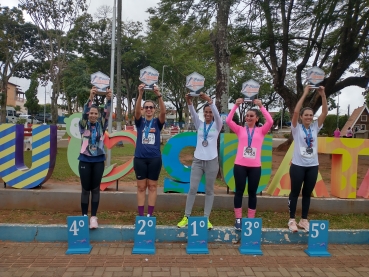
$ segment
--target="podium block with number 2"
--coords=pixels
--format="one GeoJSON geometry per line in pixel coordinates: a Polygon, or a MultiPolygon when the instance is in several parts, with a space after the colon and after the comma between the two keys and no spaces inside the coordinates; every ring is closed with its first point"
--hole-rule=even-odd
{"type": "Polygon", "coordinates": [[[68,242],[68,249],[65,254],[89,254],[92,248],[90,244],[89,231],[89,222],[88,224],[89,218],[86,216],[67,216],[68,242]]]}
{"type": "Polygon", "coordinates": [[[328,257],[332,255],[327,251],[328,247],[328,237],[329,221],[325,220],[311,220],[310,223],[309,230],[308,247],[305,251],[309,256],[314,257],[328,257]]]}
{"type": "Polygon", "coordinates": [[[156,250],[155,247],[156,225],[156,217],[151,217],[137,216],[136,218],[135,225],[134,246],[132,250],[132,254],[155,254],[156,250]]]}
{"type": "Polygon", "coordinates": [[[188,220],[188,240],[186,250],[187,254],[207,254],[209,253],[208,246],[208,236],[207,221],[208,221],[206,217],[189,217],[188,220]]]}
{"type": "Polygon", "coordinates": [[[260,218],[243,218],[242,221],[241,244],[239,248],[239,250],[241,254],[252,255],[263,255],[262,251],[261,250],[261,239],[262,223],[262,219],[260,218]]]}

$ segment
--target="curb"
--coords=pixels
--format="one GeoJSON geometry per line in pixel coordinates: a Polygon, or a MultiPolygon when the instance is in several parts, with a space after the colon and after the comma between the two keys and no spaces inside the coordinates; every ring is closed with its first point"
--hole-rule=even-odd
{"type": "MultiPolygon", "coordinates": [[[[67,225],[50,225],[28,224],[0,224],[0,241],[25,242],[67,242],[68,238],[67,225]]],[[[100,225],[98,229],[90,231],[90,240],[93,242],[134,242],[134,225],[100,225]]],[[[280,228],[262,228],[262,244],[308,244],[308,233],[300,230],[298,233],[291,233],[289,230],[280,228]]],[[[328,242],[334,244],[369,244],[369,230],[329,230],[328,237],[328,242]]],[[[158,225],[156,228],[156,242],[172,242],[187,243],[187,228],[179,229],[174,226],[166,226],[158,225]]],[[[236,231],[230,227],[218,227],[209,231],[208,242],[227,243],[238,243],[240,239],[240,232],[236,231]]]]}

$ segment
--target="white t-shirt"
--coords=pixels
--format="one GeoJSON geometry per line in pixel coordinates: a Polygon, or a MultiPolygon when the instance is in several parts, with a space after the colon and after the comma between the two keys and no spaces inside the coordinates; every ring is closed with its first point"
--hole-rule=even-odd
{"type": "Polygon", "coordinates": [[[303,125],[299,123],[294,127],[291,125],[292,134],[294,139],[294,150],[293,154],[292,163],[299,166],[315,166],[319,165],[318,158],[317,136],[320,130],[323,126],[318,127],[318,121],[314,121],[310,126],[310,128],[306,130],[307,134],[311,134],[312,139],[311,144],[312,152],[307,150],[308,146],[306,140],[306,135],[303,129],[303,125]]]}
{"type": "MultiPolygon", "coordinates": [[[[208,144],[205,148],[202,144],[204,140],[204,122],[199,119],[199,117],[194,108],[193,105],[189,105],[189,110],[195,127],[197,131],[197,143],[194,155],[195,158],[201,160],[205,160],[207,161],[212,160],[218,156],[217,147],[217,140],[220,132],[222,128],[223,123],[218,111],[214,103],[210,105],[214,118],[213,123],[208,133],[207,140],[208,144]]],[[[208,129],[209,125],[208,123],[205,128],[208,129]]]]}

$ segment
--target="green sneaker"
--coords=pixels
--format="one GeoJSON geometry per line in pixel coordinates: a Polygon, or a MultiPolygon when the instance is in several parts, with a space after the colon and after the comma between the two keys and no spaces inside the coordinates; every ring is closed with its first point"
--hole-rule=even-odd
{"type": "Polygon", "coordinates": [[[207,227],[209,231],[210,230],[213,229],[213,226],[209,220],[208,221],[207,227]]]}
{"type": "Polygon", "coordinates": [[[177,225],[178,228],[182,228],[187,226],[188,224],[188,218],[189,217],[185,216],[183,218],[177,225]]]}

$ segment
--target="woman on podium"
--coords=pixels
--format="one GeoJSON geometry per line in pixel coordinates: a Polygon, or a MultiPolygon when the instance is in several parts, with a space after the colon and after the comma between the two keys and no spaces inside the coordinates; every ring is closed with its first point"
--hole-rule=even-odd
{"type": "Polygon", "coordinates": [[[327,101],[324,87],[320,86],[317,90],[322,100],[322,111],[317,121],[313,121],[314,112],[310,107],[301,108],[311,88],[310,86],[306,86],[302,96],[296,105],[293,113],[291,128],[294,141],[294,149],[292,161],[290,168],[291,190],[288,203],[290,216],[288,223],[289,230],[293,232],[297,232],[299,227],[308,232],[309,230],[309,223],[307,219],[310,203],[310,198],[315,186],[318,174],[318,153],[317,136],[328,113],[327,101]],[[296,224],[295,215],[298,198],[300,193],[302,187],[302,217],[298,224],[296,224]]]}
{"type": "Polygon", "coordinates": [[[137,192],[138,212],[139,216],[144,216],[144,207],[146,195],[146,191],[148,188],[148,211],[147,216],[152,216],[157,198],[157,183],[162,166],[162,162],[160,146],[160,134],[165,122],[166,114],[166,108],[160,92],[158,86],[154,85],[153,93],[158,97],[160,111],[158,118],[154,118],[156,107],[155,101],[147,100],[143,103],[144,113],[141,112],[141,105],[145,84],[140,84],[138,88],[138,95],[135,106],[135,123],[137,130],[137,138],[134,159],[134,168],[137,181],[137,192]]]}
{"type": "Polygon", "coordinates": [[[87,216],[88,212],[90,193],[91,195],[91,208],[90,229],[94,229],[98,228],[97,213],[100,197],[100,185],[104,170],[105,164],[104,133],[108,125],[108,121],[111,110],[111,98],[112,94],[110,89],[107,89],[106,97],[107,101],[101,115],[99,112],[99,108],[93,104],[93,100],[97,92],[97,88],[94,86],[90,91],[90,96],[84,107],[82,118],[79,123],[79,127],[82,138],[82,143],[79,158],[79,171],[82,188],[81,199],[81,203],[82,215],[87,216]]]}
{"type": "Polygon", "coordinates": [[[197,132],[197,143],[191,168],[190,187],[187,197],[184,217],[177,225],[178,229],[187,226],[188,222],[188,218],[191,214],[193,206],[198,189],[199,184],[203,175],[205,174],[206,185],[204,215],[207,219],[207,228],[212,229],[213,227],[209,219],[213,204],[214,198],[214,185],[219,169],[217,142],[218,137],[223,125],[220,115],[213,101],[209,96],[202,92],[198,95],[201,99],[207,102],[204,106],[203,110],[204,114],[204,121],[200,120],[192,104],[192,98],[189,93],[186,96],[186,101],[197,132]]]}
{"type": "Polygon", "coordinates": [[[235,228],[237,230],[241,230],[242,208],[242,202],[247,180],[248,186],[248,218],[255,218],[257,199],[256,194],[261,175],[261,153],[263,141],[265,136],[273,125],[273,119],[263,105],[260,99],[254,99],[253,103],[258,106],[260,110],[256,109],[249,109],[246,114],[245,121],[245,127],[237,125],[233,120],[233,116],[237,108],[244,102],[244,98],[239,98],[227,117],[226,122],[229,126],[231,130],[235,132],[238,138],[238,146],[234,168],[234,176],[236,189],[234,198],[235,228]],[[261,111],[266,120],[265,124],[259,128],[259,112],[261,111]]]}

